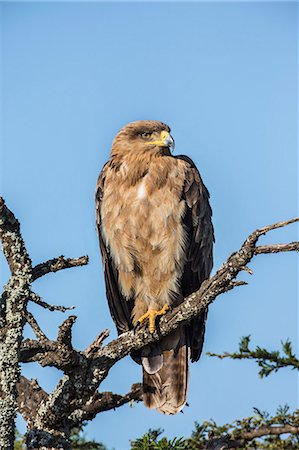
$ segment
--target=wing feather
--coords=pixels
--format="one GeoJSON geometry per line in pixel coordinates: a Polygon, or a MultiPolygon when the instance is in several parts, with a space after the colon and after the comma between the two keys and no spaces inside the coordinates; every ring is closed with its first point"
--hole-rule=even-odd
{"type": "MultiPolygon", "coordinates": [[[[182,196],[186,203],[186,212],[183,220],[187,236],[188,248],[186,254],[186,262],[183,273],[181,283],[183,296],[185,297],[198,290],[203,281],[209,277],[213,263],[213,257],[212,253],[214,238],[214,232],[212,222],[212,212],[209,201],[209,194],[193,161],[186,156],[181,155],[176,157],[185,161],[188,167],[186,174],[184,187],[182,196]]],[[[191,321],[188,327],[191,350],[191,357],[192,361],[197,361],[201,355],[204,340],[205,326],[208,310],[207,308],[199,317],[191,321]]]]}
{"type": "Polygon", "coordinates": [[[98,178],[95,197],[96,207],[96,222],[103,264],[105,282],[106,290],[106,294],[111,315],[116,325],[118,333],[119,334],[126,332],[133,328],[133,325],[131,319],[131,314],[134,304],[133,299],[126,300],[122,294],[119,288],[117,271],[110,254],[109,249],[106,245],[103,236],[101,214],[101,206],[104,190],[105,178],[106,172],[109,167],[109,161],[104,167],[98,178]]]}

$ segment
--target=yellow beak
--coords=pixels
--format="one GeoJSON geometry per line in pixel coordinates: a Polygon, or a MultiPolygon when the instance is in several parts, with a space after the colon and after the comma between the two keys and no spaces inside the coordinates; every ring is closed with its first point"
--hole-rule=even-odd
{"type": "Polygon", "coordinates": [[[168,131],[164,130],[160,132],[160,139],[158,140],[149,142],[150,144],[159,146],[164,147],[170,147],[170,148],[174,149],[174,144],[175,146],[174,140],[168,131]]]}

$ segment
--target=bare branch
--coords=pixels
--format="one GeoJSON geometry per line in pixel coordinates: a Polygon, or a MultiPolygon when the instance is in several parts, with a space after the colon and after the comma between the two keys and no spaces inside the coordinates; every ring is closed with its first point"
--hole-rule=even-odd
{"type": "Polygon", "coordinates": [[[18,399],[18,410],[29,424],[33,423],[36,414],[41,403],[47,401],[48,395],[39,385],[37,381],[33,379],[29,380],[22,375],[17,385],[18,399]]]}
{"type": "Polygon", "coordinates": [[[102,346],[103,341],[109,336],[110,332],[108,329],[105,329],[99,334],[92,344],[89,345],[84,352],[85,355],[90,358],[96,356],[99,350],[102,346]]]}
{"type": "Polygon", "coordinates": [[[255,233],[258,233],[259,236],[263,235],[261,234],[265,234],[269,231],[287,226],[288,225],[295,223],[299,221],[299,218],[297,217],[298,218],[294,218],[287,221],[282,221],[274,223],[275,224],[268,225],[257,230],[256,231],[255,233]]]}
{"type": "Polygon", "coordinates": [[[251,440],[255,438],[259,438],[264,436],[273,435],[279,435],[289,433],[295,434],[299,434],[299,426],[294,426],[286,424],[282,426],[263,426],[259,428],[250,430],[251,431],[245,431],[240,434],[241,439],[245,441],[247,441],[251,440]]]}
{"type": "Polygon", "coordinates": [[[56,311],[65,312],[69,310],[71,310],[75,308],[75,306],[66,307],[64,306],[55,305],[51,305],[46,302],[42,300],[40,296],[33,292],[30,293],[30,297],[29,299],[40,306],[51,311],[56,311]]]}
{"type": "Polygon", "coordinates": [[[66,346],[70,349],[72,349],[72,345],[71,341],[72,337],[72,327],[75,322],[77,318],[76,316],[70,316],[60,325],[57,340],[58,343],[66,346]]]}
{"type": "Polygon", "coordinates": [[[4,253],[12,274],[18,274],[31,273],[31,261],[27,253],[23,239],[20,232],[20,224],[13,214],[6,206],[3,198],[0,196],[0,238],[2,242],[3,253],[4,253]]]}
{"type": "MultiPolygon", "coordinates": [[[[246,270],[248,264],[255,255],[262,253],[269,253],[269,246],[256,247],[259,237],[271,230],[282,227],[298,221],[298,218],[285,222],[280,222],[257,230],[248,237],[238,252],[233,253],[211,279],[205,281],[197,292],[188,297],[176,308],[160,320],[159,333],[150,334],[148,328],[141,328],[134,335],[133,331],[123,334],[113,341],[102,347],[102,343],[108,334],[105,330],[84,353],[75,351],[71,343],[71,329],[76,317],[71,316],[60,326],[57,341],[47,339],[36,323],[28,316],[38,336],[38,340],[24,340],[19,353],[21,361],[38,361],[43,365],[51,365],[62,369],[66,374],[59,383],[54,392],[43,400],[34,415],[34,422],[28,436],[28,448],[36,448],[43,443],[56,445],[60,438],[62,448],[67,448],[67,439],[70,428],[72,413],[82,410],[82,417],[122,404],[134,395],[138,396],[137,392],[129,393],[125,396],[118,396],[114,394],[95,394],[100,384],[107,376],[111,367],[130,352],[135,351],[152,342],[159,340],[173,331],[182,324],[188,322],[197,316],[221,294],[246,283],[242,281],[236,281],[236,277],[242,270],[246,270]]],[[[50,305],[30,290],[30,283],[44,274],[71,267],[87,264],[86,256],[73,261],[60,257],[37,266],[33,270],[33,278],[31,263],[19,232],[19,225],[13,215],[6,209],[3,200],[0,204],[0,237],[6,246],[4,252],[12,271],[13,275],[5,290],[4,301],[5,321],[9,316],[8,307],[22,304],[21,308],[12,315],[14,322],[16,317],[20,318],[19,334],[13,339],[15,361],[11,357],[8,361],[8,366],[12,360],[17,368],[17,351],[20,346],[26,310],[26,303],[28,298],[41,306],[53,311],[57,310],[64,311],[72,308],[50,305]],[[14,239],[19,239],[16,251],[14,239]]],[[[298,250],[297,243],[279,245],[279,251],[291,251],[298,250]]],[[[10,408],[7,415],[15,412],[15,396],[10,408]]],[[[11,443],[12,436],[10,432],[9,437],[11,443]]],[[[12,382],[16,383],[17,377],[12,382]]]]}
{"type": "Polygon", "coordinates": [[[121,335],[98,351],[97,355],[90,364],[84,381],[77,373],[75,378],[69,376],[63,378],[50,398],[47,404],[42,406],[39,415],[40,426],[45,423],[51,428],[57,421],[56,413],[59,409],[59,414],[63,417],[70,414],[80,402],[87,402],[97,389],[100,384],[107,376],[111,367],[131,352],[141,349],[145,345],[160,339],[176,329],[180,325],[189,321],[198,315],[221,294],[245,282],[234,282],[239,272],[244,270],[255,254],[256,244],[260,236],[274,229],[286,226],[299,220],[298,218],[289,221],[281,222],[258,229],[249,236],[238,251],[233,253],[213,277],[202,284],[199,290],[188,297],[176,308],[160,320],[159,333],[150,334],[147,328],[142,328],[135,333],[131,331],[121,335]],[[68,393],[75,393],[75,398],[68,393]]]}
{"type": "Polygon", "coordinates": [[[106,411],[117,408],[133,401],[137,402],[142,401],[143,392],[142,389],[142,384],[138,383],[132,385],[131,390],[127,394],[123,395],[115,394],[111,392],[101,392],[103,393],[96,392],[92,398],[84,405],[82,409],[74,411],[71,417],[75,424],[77,423],[81,424],[83,421],[87,421],[91,420],[96,417],[97,414],[106,411]]]}
{"type": "Polygon", "coordinates": [[[240,280],[241,281],[234,281],[230,282],[228,286],[227,291],[232,289],[236,287],[243,286],[249,285],[248,284],[248,283],[244,281],[240,280]]]}
{"type": "Polygon", "coordinates": [[[89,260],[87,255],[76,258],[66,258],[62,255],[58,257],[51,259],[36,266],[32,269],[32,273],[33,281],[51,272],[56,272],[65,269],[70,268],[87,265],[89,260]]]}
{"type": "Polygon", "coordinates": [[[253,273],[252,269],[251,269],[246,266],[245,266],[241,268],[242,270],[247,272],[249,275],[253,275],[253,273]]]}
{"type": "Polygon", "coordinates": [[[38,340],[48,340],[47,336],[44,333],[40,328],[37,322],[33,316],[30,312],[26,312],[25,319],[26,317],[26,320],[31,327],[35,334],[38,340]]]}
{"type": "Polygon", "coordinates": [[[80,367],[82,373],[81,375],[83,378],[88,363],[88,359],[84,354],[73,349],[71,342],[71,327],[76,319],[75,316],[70,316],[59,328],[58,339],[55,341],[47,339],[39,340],[25,339],[21,344],[19,360],[24,363],[29,362],[39,362],[43,367],[48,366],[53,366],[63,371],[67,374],[71,372],[75,373],[80,367]]]}
{"type": "Polygon", "coordinates": [[[255,252],[255,254],[262,254],[275,253],[284,252],[295,251],[299,251],[299,242],[290,242],[292,243],[284,244],[274,244],[256,247],[255,252]]]}
{"type": "Polygon", "coordinates": [[[16,386],[19,379],[20,373],[18,358],[18,353],[22,338],[28,296],[30,292],[31,272],[32,268],[30,259],[27,253],[24,242],[21,235],[19,223],[11,211],[5,205],[4,201],[0,196],[0,238],[2,243],[3,251],[11,271],[12,275],[6,286],[3,294],[1,298],[1,311],[0,356],[0,371],[1,375],[0,388],[0,449],[7,449],[13,448],[15,429],[15,417],[17,405],[17,391],[16,386]]]}

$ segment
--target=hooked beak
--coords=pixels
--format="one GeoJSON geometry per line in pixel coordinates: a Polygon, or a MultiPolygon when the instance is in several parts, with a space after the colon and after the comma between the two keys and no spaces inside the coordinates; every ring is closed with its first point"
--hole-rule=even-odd
{"type": "Polygon", "coordinates": [[[175,147],[175,143],[174,140],[168,131],[164,130],[160,132],[160,140],[148,142],[151,144],[156,145],[162,147],[167,147],[171,149],[173,151],[175,147]]]}
{"type": "Polygon", "coordinates": [[[163,131],[161,134],[161,137],[163,141],[165,146],[170,148],[173,151],[175,147],[175,143],[173,137],[169,134],[171,133],[167,132],[163,131]],[[162,136],[163,133],[165,133],[163,137],[162,136]]]}

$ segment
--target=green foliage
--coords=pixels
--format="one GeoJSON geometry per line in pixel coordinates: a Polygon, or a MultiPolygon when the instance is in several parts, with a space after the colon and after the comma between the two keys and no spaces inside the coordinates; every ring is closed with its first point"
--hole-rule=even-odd
{"type": "Polygon", "coordinates": [[[154,430],[150,429],[145,435],[140,438],[136,439],[135,441],[131,441],[131,450],[187,450],[186,441],[182,438],[176,438],[169,440],[164,437],[158,440],[158,439],[164,431],[160,429],[154,430]]]}
{"type": "Polygon", "coordinates": [[[213,356],[222,359],[226,358],[237,359],[254,359],[260,368],[259,375],[261,378],[269,376],[272,372],[276,372],[283,367],[290,367],[294,370],[295,369],[299,370],[299,361],[293,352],[291,342],[288,340],[281,342],[282,348],[282,352],[276,351],[269,351],[264,348],[257,346],[255,350],[250,349],[249,346],[251,337],[250,335],[241,338],[239,345],[239,351],[232,353],[224,352],[223,354],[207,353],[209,356],[213,356]]]}
{"type": "Polygon", "coordinates": [[[241,338],[239,345],[239,351],[242,353],[246,353],[250,352],[249,347],[250,340],[251,336],[249,335],[241,338]]]}
{"type": "Polygon", "coordinates": [[[15,435],[14,450],[24,450],[26,449],[25,442],[25,437],[20,433],[16,429],[15,435]]]}
{"type": "Polygon", "coordinates": [[[160,438],[164,430],[150,430],[143,436],[131,442],[131,450],[168,450],[172,449],[181,450],[203,450],[211,439],[221,439],[228,441],[230,437],[234,442],[235,448],[246,450],[292,450],[299,449],[299,435],[293,434],[285,437],[266,435],[264,437],[257,439],[252,438],[247,441],[243,439],[243,433],[252,431],[262,427],[281,426],[288,424],[295,426],[299,426],[299,410],[290,415],[289,411],[289,407],[287,405],[278,408],[276,415],[272,417],[267,412],[254,408],[254,415],[250,417],[235,421],[229,424],[218,426],[214,420],[206,421],[200,424],[195,422],[195,428],[190,438],[177,438],[170,440],[164,437],[160,438]]]}

